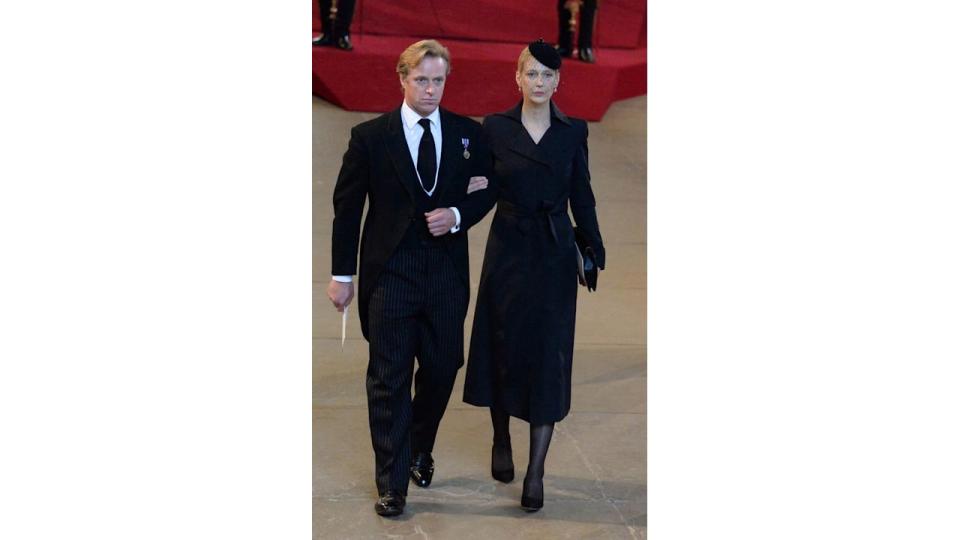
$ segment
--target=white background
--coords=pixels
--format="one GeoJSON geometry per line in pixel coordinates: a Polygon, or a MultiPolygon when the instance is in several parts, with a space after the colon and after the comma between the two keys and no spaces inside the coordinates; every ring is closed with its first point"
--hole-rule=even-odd
{"type": "MultiPolygon", "coordinates": [[[[17,3],[0,8],[0,329],[0,538],[308,539],[310,532],[310,247],[310,4],[305,0],[260,3],[196,0],[160,3],[96,2],[17,3]]],[[[960,270],[960,152],[956,14],[932,0],[897,3],[843,1],[792,3],[729,0],[722,2],[651,2],[649,32],[649,534],[651,539],[954,539],[960,537],[957,455],[960,270]]]]}

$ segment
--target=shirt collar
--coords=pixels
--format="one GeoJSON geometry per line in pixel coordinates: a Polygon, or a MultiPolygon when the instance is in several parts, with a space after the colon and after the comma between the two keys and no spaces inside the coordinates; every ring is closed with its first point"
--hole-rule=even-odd
{"type": "MultiPolygon", "coordinates": [[[[423,118],[404,101],[401,106],[401,116],[405,129],[410,130],[423,118]]],[[[439,107],[437,107],[430,115],[426,117],[431,123],[433,127],[439,127],[440,121],[439,107]]]]}

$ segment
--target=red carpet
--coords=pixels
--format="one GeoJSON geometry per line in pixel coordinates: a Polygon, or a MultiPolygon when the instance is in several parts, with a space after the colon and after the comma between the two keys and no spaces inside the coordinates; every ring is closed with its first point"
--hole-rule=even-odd
{"type": "MultiPolygon", "coordinates": [[[[556,12],[552,1],[518,0],[509,3],[490,0],[474,0],[470,2],[429,2],[432,12],[411,0],[358,0],[351,30],[354,50],[349,52],[327,47],[313,47],[313,93],[347,110],[375,112],[387,111],[399,106],[402,97],[395,67],[400,52],[411,43],[427,37],[438,39],[451,50],[452,69],[443,99],[443,107],[461,114],[482,116],[511,107],[520,99],[514,79],[517,57],[525,44],[541,36],[550,43],[556,39],[556,12]]],[[[604,0],[598,10],[595,38],[596,64],[586,64],[573,59],[565,59],[561,74],[561,85],[554,101],[569,115],[593,121],[600,120],[613,101],[646,94],[646,1],[604,0]]],[[[318,4],[314,1],[314,36],[319,35],[318,4]]]]}

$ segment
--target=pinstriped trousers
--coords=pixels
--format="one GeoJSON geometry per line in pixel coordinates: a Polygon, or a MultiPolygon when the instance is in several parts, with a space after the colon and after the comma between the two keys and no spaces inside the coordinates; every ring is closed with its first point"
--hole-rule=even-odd
{"type": "Polygon", "coordinates": [[[369,360],[366,379],[369,421],[375,458],[375,478],[380,495],[391,489],[407,494],[411,457],[420,452],[432,452],[439,424],[448,403],[458,370],[463,364],[464,333],[463,326],[470,292],[458,274],[450,257],[442,247],[426,247],[419,249],[398,248],[389,259],[370,298],[368,314],[369,360]],[[419,366],[414,379],[413,372],[415,357],[419,366]],[[412,378],[415,391],[412,401],[410,393],[412,378]]]}

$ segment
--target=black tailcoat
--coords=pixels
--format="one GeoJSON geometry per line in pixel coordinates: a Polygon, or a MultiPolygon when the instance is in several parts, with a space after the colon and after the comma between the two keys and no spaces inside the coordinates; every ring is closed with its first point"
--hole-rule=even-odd
{"type": "MultiPolygon", "coordinates": [[[[415,196],[421,188],[404,136],[400,108],[353,127],[333,196],[334,214],[332,241],[332,275],[352,275],[357,273],[358,243],[360,256],[357,306],[363,335],[368,338],[368,305],[371,294],[388,259],[394,252],[411,223],[425,220],[415,209],[415,196]],[[364,206],[368,200],[369,205],[361,236],[360,229],[364,206]]],[[[435,207],[457,207],[461,215],[460,231],[441,236],[441,240],[469,292],[469,268],[467,230],[481,219],[493,204],[494,193],[483,190],[467,196],[466,189],[470,176],[488,175],[489,154],[481,140],[480,123],[440,108],[442,145],[437,189],[432,198],[435,207]],[[465,144],[470,157],[465,157],[465,144]]]]}

